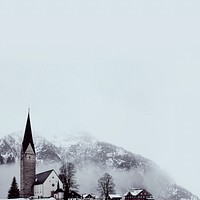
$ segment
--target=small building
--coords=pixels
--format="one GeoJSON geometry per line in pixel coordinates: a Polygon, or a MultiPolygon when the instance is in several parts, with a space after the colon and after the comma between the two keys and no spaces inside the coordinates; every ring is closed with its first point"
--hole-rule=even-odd
{"type": "Polygon", "coordinates": [[[120,195],[116,194],[109,194],[109,200],[121,200],[122,198],[120,195]]]}
{"type": "Polygon", "coordinates": [[[95,195],[89,194],[83,194],[82,197],[84,200],[94,200],[95,199],[95,195]]]}
{"type": "Polygon", "coordinates": [[[128,192],[124,195],[125,199],[123,200],[148,200],[146,199],[150,200],[153,200],[153,198],[152,194],[147,191],[148,190],[142,189],[134,189],[128,192]]]}
{"type": "Polygon", "coordinates": [[[58,198],[59,196],[59,199],[62,195],[61,192],[62,194],[63,185],[58,176],[54,170],[48,170],[50,171],[41,172],[43,173],[36,174],[35,178],[34,189],[34,197],[37,198],[53,197],[55,192],[56,192],[56,197],[58,198]]]}
{"type": "Polygon", "coordinates": [[[82,196],[80,194],[73,190],[72,189],[69,193],[69,199],[82,199],[82,196]]]}
{"type": "Polygon", "coordinates": [[[58,181],[57,185],[57,189],[58,190],[54,191],[54,197],[56,200],[60,200],[64,199],[64,190],[60,188],[59,183],[58,181]]]}

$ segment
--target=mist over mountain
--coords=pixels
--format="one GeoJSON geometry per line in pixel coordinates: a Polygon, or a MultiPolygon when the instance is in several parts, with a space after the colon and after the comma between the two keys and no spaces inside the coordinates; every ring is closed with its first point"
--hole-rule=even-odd
{"type": "MultiPolygon", "coordinates": [[[[79,191],[81,193],[91,192],[97,194],[96,185],[97,187],[97,181],[103,173],[108,172],[114,177],[114,181],[116,185],[116,192],[123,195],[132,188],[136,188],[141,187],[146,189],[154,195],[155,199],[172,200],[181,200],[185,199],[198,200],[198,197],[185,189],[175,184],[175,181],[164,172],[152,161],[137,154],[128,151],[123,148],[104,142],[99,141],[91,135],[87,133],[78,133],[80,134],[66,135],[57,135],[48,140],[41,136],[35,136],[34,140],[37,158],[37,172],[39,172],[53,168],[58,172],[61,160],[66,159],[64,160],[72,162],[76,165],[77,171],[77,179],[79,186],[80,184],[79,191]]],[[[0,139],[0,171],[3,177],[0,180],[0,197],[5,197],[9,188],[11,182],[12,176],[16,176],[19,184],[19,162],[22,137],[23,134],[16,133],[10,134],[0,139]],[[3,174],[9,174],[6,176],[3,174]]]]}

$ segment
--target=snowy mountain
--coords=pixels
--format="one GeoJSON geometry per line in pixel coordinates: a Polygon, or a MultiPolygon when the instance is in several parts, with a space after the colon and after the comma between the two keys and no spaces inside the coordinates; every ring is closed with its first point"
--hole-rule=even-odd
{"type": "MultiPolygon", "coordinates": [[[[144,187],[154,195],[155,199],[172,200],[181,200],[185,199],[198,200],[198,198],[185,189],[177,185],[154,163],[152,161],[141,156],[130,152],[122,148],[105,142],[101,142],[87,133],[78,133],[80,134],[66,135],[58,135],[48,140],[40,136],[36,136],[34,140],[37,157],[37,162],[45,164],[46,163],[60,163],[62,159],[69,161],[74,162],[77,168],[77,177],[80,187],[80,191],[85,192],[95,192],[96,190],[95,185],[99,177],[106,171],[112,174],[114,178],[118,193],[124,194],[128,189],[135,187],[144,187]],[[86,175],[88,181],[85,183],[86,175]],[[84,185],[80,183],[84,181],[84,185]]],[[[21,134],[14,133],[6,136],[0,139],[0,164],[20,163],[19,162],[20,151],[22,139],[21,134]]]]}

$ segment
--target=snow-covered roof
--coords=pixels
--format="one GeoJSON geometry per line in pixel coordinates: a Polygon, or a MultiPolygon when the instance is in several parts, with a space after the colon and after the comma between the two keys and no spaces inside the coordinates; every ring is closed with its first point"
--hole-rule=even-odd
{"type": "MultiPolygon", "coordinates": [[[[16,200],[27,200],[27,198],[16,198],[16,200]]],[[[1,200],[9,200],[7,199],[0,199],[1,200]]]]}
{"type": "Polygon", "coordinates": [[[83,196],[82,194],[83,198],[95,198],[95,196],[91,194],[83,194],[83,196]]]}
{"type": "Polygon", "coordinates": [[[126,193],[124,196],[127,196],[129,193],[130,192],[130,193],[132,196],[136,196],[144,190],[141,189],[134,189],[130,191],[126,193]]]}
{"type": "Polygon", "coordinates": [[[109,196],[111,199],[114,198],[123,198],[118,194],[109,194],[109,196]]]}

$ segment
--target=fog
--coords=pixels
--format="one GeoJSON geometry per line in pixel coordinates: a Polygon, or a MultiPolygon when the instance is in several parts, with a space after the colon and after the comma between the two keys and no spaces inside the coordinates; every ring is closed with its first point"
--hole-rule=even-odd
{"type": "MultiPolygon", "coordinates": [[[[158,168],[157,170],[148,171],[145,175],[139,170],[126,171],[117,169],[102,169],[97,166],[93,165],[87,165],[82,168],[76,168],[77,172],[76,175],[77,183],[79,186],[79,190],[78,188],[80,194],[88,193],[92,193],[98,196],[97,187],[98,180],[106,171],[113,176],[115,185],[116,193],[122,196],[132,188],[137,188],[144,187],[154,195],[155,199],[158,197],[162,189],[169,183],[173,183],[172,179],[168,175],[158,168]]],[[[0,199],[6,198],[9,189],[13,178],[15,176],[19,187],[20,182],[19,177],[19,163],[9,165],[0,165],[0,170],[2,173],[0,180],[0,199]]],[[[46,163],[37,163],[37,173],[38,173],[52,169],[54,169],[58,175],[59,171],[60,164],[58,163],[44,164],[46,163]]]]}
{"type": "Polygon", "coordinates": [[[0,198],[7,198],[8,191],[10,188],[12,181],[12,180],[15,175],[16,179],[16,180],[18,184],[18,187],[20,183],[19,174],[20,173],[19,164],[11,164],[9,165],[0,165],[0,170],[1,174],[0,179],[0,198]]]}
{"type": "Polygon", "coordinates": [[[80,185],[80,192],[83,193],[91,193],[98,194],[97,191],[97,182],[100,177],[106,172],[107,172],[113,176],[115,185],[116,193],[121,195],[123,197],[125,193],[132,189],[133,188],[144,188],[151,192],[155,198],[156,200],[160,194],[161,191],[170,183],[174,183],[173,179],[171,179],[167,173],[162,170],[158,168],[157,169],[148,171],[145,175],[141,171],[136,169],[128,171],[121,170],[117,169],[112,170],[110,169],[101,169],[97,166],[91,166],[91,165],[79,170],[78,169],[77,178],[78,182],[80,185]]]}

